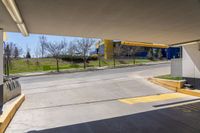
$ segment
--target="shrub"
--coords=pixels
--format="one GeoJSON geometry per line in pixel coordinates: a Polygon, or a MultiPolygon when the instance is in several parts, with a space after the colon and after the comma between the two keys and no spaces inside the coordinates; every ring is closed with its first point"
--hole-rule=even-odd
{"type": "Polygon", "coordinates": [[[93,61],[98,60],[98,55],[96,54],[89,56],[88,60],[92,60],[93,61]]]}

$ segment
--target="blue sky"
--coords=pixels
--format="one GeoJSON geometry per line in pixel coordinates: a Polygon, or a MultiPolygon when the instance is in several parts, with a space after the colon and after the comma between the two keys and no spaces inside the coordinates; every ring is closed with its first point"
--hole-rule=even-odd
{"type": "MultiPolygon", "coordinates": [[[[31,54],[34,55],[35,48],[36,49],[39,45],[39,37],[43,35],[41,34],[31,34],[27,37],[24,37],[21,33],[7,32],[7,38],[6,42],[11,42],[15,43],[18,47],[22,48],[24,52],[26,51],[27,47],[31,49],[31,54]]],[[[64,39],[68,42],[72,41],[80,37],[72,37],[60,36],[44,35],[46,36],[48,41],[52,41],[52,42],[56,41],[60,41],[64,39]]]]}

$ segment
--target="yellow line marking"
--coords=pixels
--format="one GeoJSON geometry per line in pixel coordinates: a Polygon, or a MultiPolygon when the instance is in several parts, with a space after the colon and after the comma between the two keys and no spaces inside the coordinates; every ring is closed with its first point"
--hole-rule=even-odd
{"type": "Polygon", "coordinates": [[[151,102],[162,101],[166,100],[175,99],[179,98],[186,97],[186,95],[179,93],[170,93],[166,94],[155,95],[149,96],[139,97],[133,98],[123,99],[119,99],[119,101],[127,104],[131,104],[142,103],[147,103],[151,102]]]}

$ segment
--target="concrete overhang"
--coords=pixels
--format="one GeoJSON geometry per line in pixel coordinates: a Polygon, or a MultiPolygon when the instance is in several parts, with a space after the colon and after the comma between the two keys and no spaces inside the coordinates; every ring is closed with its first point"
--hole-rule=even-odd
{"type": "MultiPolygon", "coordinates": [[[[168,44],[173,44],[200,39],[200,0],[15,0],[16,4],[18,8],[24,23],[26,26],[29,33],[46,34],[58,35],[75,36],[113,39],[114,40],[118,40],[142,42],[168,44]]],[[[9,32],[19,32],[19,30],[8,12],[2,2],[0,2],[0,27],[9,32]]]]}
{"type": "Polygon", "coordinates": [[[184,42],[181,43],[169,45],[172,47],[179,47],[183,46],[190,45],[198,44],[199,46],[199,50],[200,48],[200,40],[196,40],[192,41],[184,42]]]}
{"type": "Polygon", "coordinates": [[[129,46],[133,46],[146,47],[159,48],[168,48],[169,46],[170,45],[162,44],[148,43],[138,42],[134,42],[122,41],[121,44],[129,46]]]}

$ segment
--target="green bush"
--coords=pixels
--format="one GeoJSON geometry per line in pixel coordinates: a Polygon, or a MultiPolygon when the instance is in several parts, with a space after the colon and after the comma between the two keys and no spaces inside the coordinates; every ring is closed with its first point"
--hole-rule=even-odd
{"type": "Polygon", "coordinates": [[[98,60],[98,56],[99,55],[95,54],[90,56],[89,55],[88,60],[92,60],[93,61],[98,60]]]}

